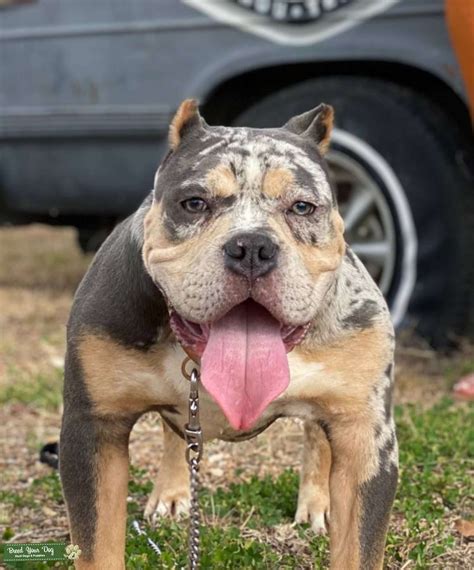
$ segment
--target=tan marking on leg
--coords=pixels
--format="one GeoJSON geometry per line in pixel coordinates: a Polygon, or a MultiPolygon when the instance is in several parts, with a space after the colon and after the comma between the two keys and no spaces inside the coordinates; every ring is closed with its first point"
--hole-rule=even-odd
{"type": "Polygon", "coordinates": [[[153,348],[146,353],[135,349],[125,347],[108,338],[87,334],[82,337],[79,346],[79,352],[84,373],[84,378],[86,386],[93,403],[95,413],[99,415],[141,413],[152,405],[161,404],[173,404],[162,400],[163,390],[159,391],[160,379],[163,374],[162,361],[166,348],[159,346],[153,348]]]}
{"type": "Polygon", "coordinates": [[[270,198],[279,198],[294,185],[294,178],[293,174],[290,170],[283,168],[271,168],[266,171],[263,180],[262,190],[265,195],[270,198]]]}
{"type": "Polygon", "coordinates": [[[304,442],[303,457],[298,498],[298,506],[295,518],[295,522],[309,522],[314,532],[322,534],[326,532],[325,519],[329,519],[330,502],[329,497],[329,479],[331,464],[331,449],[326,436],[322,429],[315,423],[305,422],[304,431],[304,442]]]}
{"type": "MultiPolygon", "coordinates": [[[[361,569],[360,530],[362,511],[361,485],[371,480],[379,471],[379,451],[374,435],[378,417],[377,410],[371,407],[375,384],[383,377],[387,365],[392,359],[392,348],[387,325],[378,324],[371,328],[350,333],[331,345],[324,347],[312,347],[309,342],[295,349],[294,356],[290,355],[292,378],[288,397],[316,402],[330,427],[332,459],[330,482],[330,520],[331,570],[361,569]]],[[[383,550],[379,553],[383,559],[383,550]]]]}
{"type": "Polygon", "coordinates": [[[360,506],[357,497],[357,489],[354,482],[351,478],[347,468],[343,466],[336,466],[333,471],[330,481],[331,518],[330,523],[330,544],[331,570],[360,570],[360,547],[359,538],[360,506]]]}
{"type": "Polygon", "coordinates": [[[226,198],[235,195],[239,192],[239,186],[234,174],[230,168],[224,164],[220,164],[208,172],[206,179],[207,185],[213,197],[226,198]]]}
{"type": "MultiPolygon", "coordinates": [[[[331,570],[360,569],[360,529],[362,510],[360,491],[361,485],[373,477],[378,472],[378,452],[373,434],[373,423],[369,409],[365,417],[361,416],[348,416],[335,422],[331,426],[331,445],[333,456],[333,467],[331,471],[330,483],[331,516],[330,529],[331,555],[331,570]]],[[[381,554],[383,560],[383,550],[381,554]]]]}
{"type": "Polygon", "coordinates": [[[169,132],[169,144],[174,151],[178,147],[181,140],[181,132],[183,128],[189,121],[198,116],[198,105],[196,100],[192,99],[185,99],[180,105],[170,125],[169,132]]]}
{"type": "Polygon", "coordinates": [[[185,459],[186,443],[163,422],[164,449],[159,472],[152,492],[145,508],[145,517],[152,519],[156,516],[184,516],[189,514],[190,500],[189,478],[187,465],[185,459]]]}
{"type": "MultiPolygon", "coordinates": [[[[118,446],[107,444],[99,451],[98,468],[97,495],[96,503],[97,511],[97,524],[94,549],[94,561],[77,560],[76,565],[77,570],[118,570],[125,569],[124,555],[125,549],[126,518],[127,514],[126,504],[128,480],[128,453],[126,445],[118,446]]],[[[74,544],[74,535],[70,538],[74,544]]]]}

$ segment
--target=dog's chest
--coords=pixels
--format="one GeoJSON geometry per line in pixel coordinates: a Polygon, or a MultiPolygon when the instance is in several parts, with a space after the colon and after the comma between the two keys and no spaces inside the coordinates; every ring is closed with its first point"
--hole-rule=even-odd
{"type": "MultiPolygon", "coordinates": [[[[298,347],[288,354],[290,380],[287,389],[269,405],[256,424],[251,428],[250,433],[258,432],[278,417],[290,416],[327,419],[330,415],[364,410],[374,393],[375,386],[383,378],[391,357],[389,332],[384,328],[376,327],[347,336],[330,345],[309,350],[298,347]]],[[[79,347],[83,375],[88,394],[98,414],[110,415],[119,414],[139,414],[150,409],[159,409],[172,426],[182,431],[187,421],[189,400],[189,384],[180,370],[187,355],[177,343],[160,343],[146,351],[130,348],[125,348],[114,341],[97,335],[84,335],[79,347]]],[[[221,409],[202,386],[200,393],[201,421],[206,438],[234,439],[245,435],[231,429],[221,409]]]]}
{"type": "MultiPolygon", "coordinates": [[[[289,355],[290,375],[290,384],[287,390],[281,396],[271,403],[254,426],[247,431],[241,432],[233,429],[220,408],[202,386],[200,390],[200,420],[205,439],[212,439],[216,438],[233,441],[242,440],[255,436],[280,417],[298,417],[304,419],[317,418],[317,405],[306,398],[302,400],[298,395],[306,387],[308,377],[313,381],[317,380],[318,371],[322,372],[322,366],[314,365],[307,376],[307,369],[297,356],[289,355]]],[[[174,412],[167,408],[161,412],[166,421],[177,431],[182,433],[188,418],[189,394],[189,382],[183,377],[181,369],[183,362],[187,356],[180,346],[174,345],[165,351],[162,362],[164,374],[159,380],[163,384],[162,388],[167,393],[162,395],[167,403],[174,407],[174,412]]],[[[186,367],[191,369],[191,362],[186,367]]]]}

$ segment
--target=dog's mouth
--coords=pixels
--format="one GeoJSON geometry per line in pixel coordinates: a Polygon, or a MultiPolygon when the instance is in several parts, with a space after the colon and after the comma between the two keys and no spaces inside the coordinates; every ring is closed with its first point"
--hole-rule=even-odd
{"type": "Polygon", "coordinates": [[[170,324],[177,339],[189,353],[201,359],[201,378],[203,385],[220,406],[230,423],[237,430],[247,430],[256,422],[268,405],[286,389],[290,381],[287,353],[302,341],[310,325],[300,326],[288,326],[281,323],[263,306],[250,299],[233,308],[221,318],[212,323],[204,325],[188,321],[171,309],[170,324]]]}

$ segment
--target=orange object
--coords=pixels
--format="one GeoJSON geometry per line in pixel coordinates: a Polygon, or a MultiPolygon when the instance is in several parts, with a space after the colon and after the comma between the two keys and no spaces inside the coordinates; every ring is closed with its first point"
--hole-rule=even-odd
{"type": "Polygon", "coordinates": [[[474,0],[446,0],[446,19],[453,46],[454,47],[464,80],[469,100],[471,116],[474,120],[474,0]]]}

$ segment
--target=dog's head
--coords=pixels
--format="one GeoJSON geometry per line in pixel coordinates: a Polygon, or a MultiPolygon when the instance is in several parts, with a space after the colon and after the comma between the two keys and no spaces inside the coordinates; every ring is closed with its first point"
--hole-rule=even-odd
{"type": "Polygon", "coordinates": [[[309,323],[316,317],[344,253],[343,223],[337,209],[323,157],[328,145],[333,119],[333,108],[323,104],[308,112],[293,118],[280,129],[209,127],[200,116],[195,100],[187,100],[182,103],[170,126],[170,150],[156,174],[154,202],[145,219],[145,237],[143,255],[146,268],[165,295],[170,311],[171,326],[180,342],[194,355],[201,356],[211,342],[213,329],[236,332],[236,322],[248,315],[257,315],[261,330],[277,324],[283,347],[288,351],[302,339],[309,323]]]}

